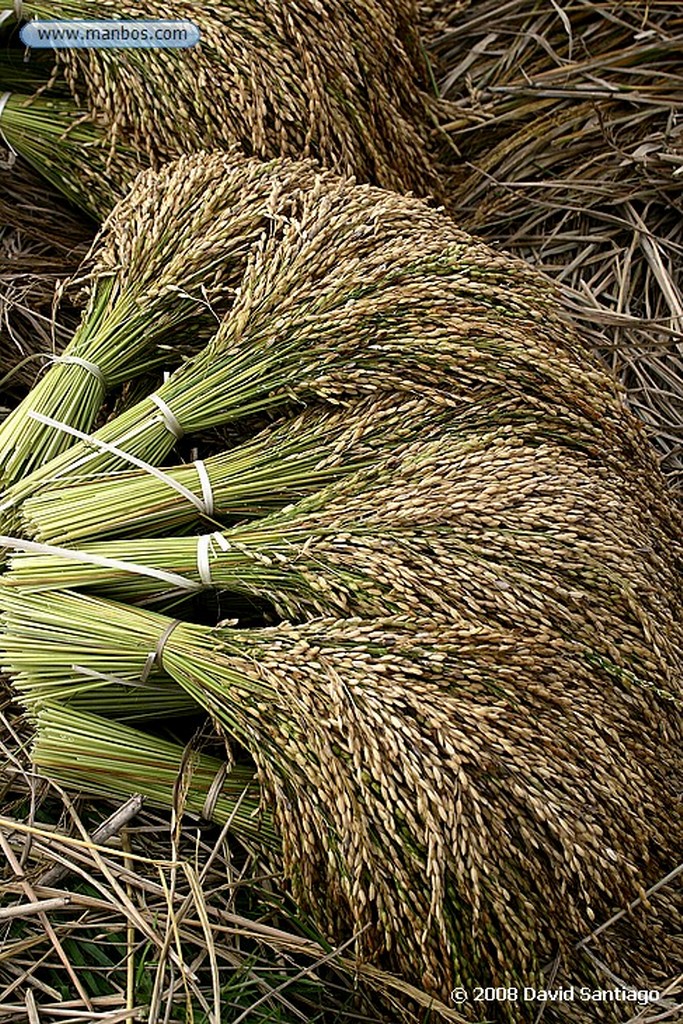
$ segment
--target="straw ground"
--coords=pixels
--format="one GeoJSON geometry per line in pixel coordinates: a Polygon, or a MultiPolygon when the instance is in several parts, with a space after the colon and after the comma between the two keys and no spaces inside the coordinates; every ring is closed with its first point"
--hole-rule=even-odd
{"type": "Polygon", "coordinates": [[[424,9],[430,49],[443,99],[441,133],[436,136],[444,162],[450,165],[449,208],[464,227],[528,259],[560,283],[566,305],[586,337],[600,351],[617,379],[624,383],[633,409],[640,415],[658,449],[672,486],[679,489],[683,446],[682,321],[680,168],[683,156],[680,116],[683,100],[680,54],[683,43],[683,21],[679,8],[663,0],[646,4],[602,0],[590,4],[480,1],[456,5],[432,4],[424,9]]]}

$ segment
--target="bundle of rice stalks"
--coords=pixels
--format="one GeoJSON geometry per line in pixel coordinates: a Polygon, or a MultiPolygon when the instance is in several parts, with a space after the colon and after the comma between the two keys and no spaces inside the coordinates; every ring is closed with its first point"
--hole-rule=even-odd
{"type": "Polygon", "coordinates": [[[3,94],[0,100],[0,140],[4,139],[12,152],[19,154],[70,201],[96,220],[102,220],[123,195],[136,173],[144,167],[144,161],[136,160],[131,148],[121,145],[112,147],[89,115],[68,100],[17,93],[3,94]]]}
{"type": "Polygon", "coordinates": [[[377,460],[400,445],[419,438],[425,442],[448,429],[463,437],[488,431],[494,422],[498,430],[510,427],[584,451],[619,473],[629,467],[603,447],[604,437],[599,428],[558,408],[549,409],[526,398],[502,398],[498,388],[483,386],[475,390],[465,389],[456,405],[456,389],[451,393],[452,405],[437,405],[425,400],[390,394],[331,407],[313,407],[279,422],[233,448],[205,460],[173,467],[103,474],[69,482],[69,486],[45,486],[21,506],[21,535],[56,544],[71,544],[97,538],[170,535],[187,532],[202,521],[215,523],[240,517],[265,515],[377,460]]]}
{"type": "Polygon", "coordinates": [[[627,387],[633,406],[649,427],[669,471],[681,473],[683,444],[681,333],[683,326],[683,291],[680,278],[682,231],[680,176],[683,154],[681,48],[683,44],[683,18],[679,7],[663,0],[645,4],[608,1],[586,4],[511,1],[502,7],[493,0],[482,0],[456,12],[437,4],[449,25],[432,44],[432,53],[439,64],[443,127],[451,142],[448,204],[462,226],[499,243],[544,269],[561,283],[567,305],[627,387]]]}
{"type": "Polygon", "coordinates": [[[176,743],[101,717],[49,704],[40,711],[31,758],[35,767],[61,783],[109,799],[118,796],[125,799],[132,793],[140,793],[149,805],[165,810],[173,807],[175,794],[179,787],[182,792],[182,806],[187,812],[211,819],[222,825],[229,820],[235,834],[247,842],[257,840],[265,850],[278,851],[279,842],[268,814],[261,806],[260,792],[252,767],[226,763],[199,751],[185,748],[176,743]]]}
{"type": "MultiPolygon", "coordinates": [[[[79,105],[102,129],[102,142],[113,149],[125,144],[156,166],[185,152],[238,145],[244,153],[268,160],[278,156],[314,157],[327,167],[391,189],[429,194],[439,186],[428,147],[429,97],[421,90],[427,69],[417,35],[414,0],[390,3],[370,0],[347,11],[331,0],[306,0],[295,5],[225,2],[205,8],[189,0],[145,0],[144,4],[130,0],[41,0],[23,4],[24,17],[106,19],[151,18],[188,19],[200,28],[201,40],[195,48],[176,50],[61,50],[56,52],[57,68],[79,105]]],[[[130,181],[123,167],[119,182],[130,181]]]]}
{"type": "MultiPolygon", "coordinates": [[[[484,386],[500,389],[501,400],[527,395],[530,403],[561,407],[603,432],[605,448],[627,454],[645,472],[653,466],[634,421],[624,414],[618,394],[606,376],[587,359],[583,347],[559,314],[552,291],[524,264],[499,255],[455,229],[447,217],[415,200],[322,174],[309,189],[275,196],[269,209],[271,230],[252,246],[235,301],[208,347],[183,365],[150,396],[7,491],[3,507],[7,511],[41,486],[70,474],[124,468],[126,460],[159,464],[180,436],[299,402],[333,402],[386,391],[415,394],[436,404],[460,405],[462,392],[484,386]]],[[[7,427],[0,434],[15,473],[37,462],[34,452],[7,427]]],[[[68,430],[49,420],[40,437],[43,451],[51,445],[61,448],[68,430]]],[[[121,372],[130,373],[130,320],[121,329],[121,372]]],[[[76,371],[92,389],[100,383],[80,367],[76,371]]],[[[173,323],[195,304],[175,305],[173,323]]],[[[125,304],[119,299],[112,314],[119,318],[125,304]]],[[[140,333],[149,321],[139,314],[140,333]]],[[[105,279],[105,287],[114,288],[114,279],[105,279]]]]}
{"type": "Polygon", "coordinates": [[[232,154],[198,154],[182,159],[158,172],[145,172],[111,215],[82,271],[89,287],[89,300],[79,328],[55,366],[51,368],[0,431],[0,477],[6,485],[36,468],[69,446],[72,438],[32,419],[32,412],[50,416],[78,429],[88,430],[101,406],[105,391],[167,361],[174,362],[210,338],[219,316],[230,306],[252,243],[261,235],[277,207],[277,194],[313,187],[318,180],[311,164],[286,161],[264,164],[232,154]]]}
{"type": "Polygon", "coordinates": [[[155,536],[187,531],[203,521],[213,522],[237,517],[258,516],[277,509],[375,461],[382,454],[420,435],[426,440],[444,430],[456,417],[465,424],[469,413],[474,421],[481,403],[464,400],[460,409],[434,405],[427,401],[391,394],[330,407],[312,407],[293,417],[282,419],[245,442],[209,458],[160,470],[108,473],[62,487],[44,487],[21,508],[22,529],[36,539],[61,544],[92,538],[124,536],[155,536]],[[107,519],[102,521],[103,500],[107,506],[107,519]]]}
{"type": "MultiPolygon", "coordinates": [[[[681,720],[653,694],[635,687],[615,666],[597,665],[579,642],[558,638],[551,630],[510,632],[455,621],[447,626],[419,620],[328,621],[255,630],[210,629],[74,594],[22,595],[2,590],[1,604],[14,613],[13,631],[22,618],[42,624],[51,659],[68,663],[75,638],[112,667],[120,657],[137,657],[141,673],[150,653],[253,756],[282,840],[284,867],[296,898],[335,939],[356,935],[358,954],[444,995],[456,984],[535,984],[542,964],[568,951],[593,919],[632,899],[646,882],[669,869],[681,835],[671,813],[681,773],[675,755],[681,720]],[[115,651],[99,638],[102,620],[119,633],[115,651]]],[[[599,954],[615,964],[607,938],[599,954]]]]}
{"type": "Polygon", "coordinates": [[[498,431],[463,439],[446,432],[437,440],[418,442],[276,514],[251,524],[204,536],[103,542],[71,551],[18,541],[4,585],[36,590],[90,587],[109,597],[136,602],[211,587],[268,598],[281,616],[413,614],[421,610],[444,622],[469,615],[513,629],[520,621],[541,631],[548,626],[587,645],[597,658],[607,658],[646,684],[679,690],[683,671],[683,523],[669,503],[645,490],[626,493],[622,479],[582,455],[533,437],[532,431],[498,431]]]}

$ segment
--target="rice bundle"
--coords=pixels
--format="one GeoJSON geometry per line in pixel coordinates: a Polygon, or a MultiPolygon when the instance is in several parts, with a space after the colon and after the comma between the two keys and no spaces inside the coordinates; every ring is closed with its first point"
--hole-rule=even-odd
{"type": "Polygon", "coordinates": [[[16,619],[42,624],[51,659],[68,662],[74,640],[102,657],[103,669],[122,656],[137,658],[141,673],[152,651],[158,663],[210,712],[222,730],[247,747],[257,765],[282,840],[284,866],[296,899],[337,942],[356,933],[359,960],[369,959],[442,996],[457,984],[538,983],[541,965],[568,951],[594,917],[602,918],[640,892],[646,881],[669,869],[681,835],[671,813],[680,776],[673,753],[680,738],[680,717],[654,694],[636,687],[614,666],[596,663],[579,642],[558,637],[551,629],[507,631],[455,620],[447,625],[418,619],[346,620],[254,630],[209,629],[76,594],[22,595],[2,590],[0,602],[16,619]],[[104,619],[110,636],[118,629],[116,648],[100,638],[104,619]]]}
{"type": "Polygon", "coordinates": [[[279,508],[373,462],[401,444],[421,438],[424,442],[448,429],[463,437],[487,431],[493,422],[499,430],[508,426],[562,443],[591,455],[617,472],[627,472],[629,465],[604,448],[601,428],[558,408],[549,409],[525,397],[501,399],[499,388],[482,387],[463,391],[458,405],[455,386],[448,406],[391,393],[330,407],[313,407],[261,431],[252,439],[203,461],[156,470],[106,473],[79,481],[77,476],[65,486],[43,487],[21,507],[22,534],[40,541],[67,545],[87,539],[162,535],[187,531],[199,523],[262,515],[279,508]]]}
{"type": "MultiPolygon", "coordinates": [[[[347,11],[331,0],[308,0],[293,5],[227,2],[205,8],[189,0],[145,0],[145,4],[122,0],[39,0],[23,5],[24,17],[107,19],[150,18],[189,19],[199,27],[202,41],[195,47],[178,50],[61,50],[56,53],[57,69],[79,105],[102,129],[102,143],[115,149],[124,144],[156,166],[185,152],[238,145],[245,154],[267,160],[278,156],[313,157],[329,168],[402,192],[431,193],[439,186],[428,145],[429,98],[421,89],[426,67],[415,28],[416,14],[412,0],[389,3],[370,0],[347,11]]],[[[124,167],[118,181],[123,185],[132,179],[131,170],[124,167]]]]}
{"type": "Polygon", "coordinates": [[[74,552],[19,542],[4,585],[36,590],[90,587],[109,597],[136,602],[211,587],[268,598],[281,616],[413,614],[428,610],[439,622],[470,615],[513,628],[522,621],[540,631],[549,626],[629,671],[647,685],[663,685],[683,694],[683,556],[681,520],[660,495],[659,506],[649,492],[626,493],[621,479],[583,455],[533,437],[532,432],[503,430],[464,438],[445,431],[438,440],[415,442],[277,514],[222,532],[197,537],[127,540],[89,544],[74,552]]]}
{"type": "Polygon", "coordinates": [[[251,245],[266,227],[277,206],[277,193],[310,187],[318,180],[310,163],[283,161],[267,164],[245,160],[237,154],[195,154],[161,170],[141,175],[131,192],[114,210],[83,269],[91,294],[78,331],[55,364],[0,430],[0,477],[7,486],[70,446],[69,434],[47,427],[31,417],[33,413],[45,414],[80,430],[88,430],[101,407],[105,391],[193,349],[210,338],[219,316],[230,306],[251,245]]]}
{"type": "Polygon", "coordinates": [[[124,799],[134,792],[142,794],[149,805],[165,809],[173,807],[176,789],[181,788],[183,809],[190,813],[210,818],[221,825],[230,820],[233,832],[246,841],[256,840],[267,850],[277,851],[279,843],[268,815],[261,807],[260,792],[251,767],[226,763],[197,750],[188,751],[174,742],[151,736],[136,729],[90,714],[84,714],[52,704],[43,708],[38,719],[36,737],[31,756],[35,767],[64,784],[109,799],[116,795],[124,799]]]}
{"type": "Polygon", "coordinates": [[[496,242],[540,267],[560,281],[567,306],[580,321],[584,332],[603,352],[614,373],[626,385],[631,404],[647,424],[675,484],[680,480],[683,437],[681,330],[683,326],[683,290],[680,273],[682,234],[680,171],[683,154],[681,49],[683,42],[681,6],[662,0],[646,4],[605,0],[583,4],[482,0],[462,7],[434,4],[443,21],[430,37],[443,97],[442,126],[450,141],[443,154],[450,166],[447,203],[463,227],[496,242]]]}
{"type": "MultiPolygon", "coordinates": [[[[76,473],[116,470],[134,459],[158,465],[181,436],[295,403],[332,402],[384,392],[417,394],[437,404],[459,404],[462,393],[484,385],[500,389],[501,399],[528,395],[530,402],[556,404],[602,430],[606,448],[627,453],[644,472],[652,471],[652,458],[644,449],[634,421],[624,415],[617,393],[605,375],[588,361],[582,347],[557,311],[553,294],[529,267],[499,255],[455,229],[447,218],[415,199],[395,195],[322,174],[310,190],[283,195],[271,208],[272,230],[252,246],[235,301],[210,344],[171,375],[152,397],[135,405],[14,486],[5,494],[4,511],[21,502],[39,487],[76,473]]],[[[45,436],[58,446],[59,425],[51,423],[45,436]]],[[[21,449],[14,462],[18,469],[30,459],[21,449]]],[[[113,313],[120,316],[120,300],[113,313]]]]}
{"type": "Polygon", "coordinates": [[[103,219],[125,192],[127,186],[145,163],[135,159],[130,148],[122,145],[112,148],[91,118],[68,99],[48,98],[42,95],[26,95],[16,92],[5,96],[0,108],[0,141],[4,139],[14,152],[19,154],[68,199],[97,221],[103,219]]]}
{"type": "Polygon", "coordinates": [[[144,471],[109,473],[63,487],[44,487],[22,506],[22,526],[29,536],[61,544],[94,537],[150,536],[187,531],[199,522],[246,516],[259,516],[284,506],[376,460],[381,454],[419,435],[427,439],[442,431],[456,416],[466,423],[469,413],[474,420],[484,401],[464,400],[459,410],[434,405],[428,401],[390,394],[329,407],[313,407],[262,430],[255,437],[210,458],[153,472],[144,471]],[[107,520],[102,520],[103,501],[107,507],[107,520]]]}

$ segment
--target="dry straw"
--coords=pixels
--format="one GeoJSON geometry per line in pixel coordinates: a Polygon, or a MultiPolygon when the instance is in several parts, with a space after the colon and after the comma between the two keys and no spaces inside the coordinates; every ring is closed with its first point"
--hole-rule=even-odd
{"type": "Polygon", "coordinates": [[[679,116],[683,101],[680,55],[683,42],[681,6],[662,0],[646,4],[603,0],[586,4],[484,0],[455,7],[438,3],[429,39],[443,97],[442,124],[450,175],[448,203],[462,226],[502,245],[539,266],[561,283],[566,303],[627,387],[631,404],[647,424],[675,484],[680,480],[683,433],[681,334],[683,327],[681,166],[683,162],[683,131],[679,116]]]}
{"type": "Polygon", "coordinates": [[[187,0],[146,0],[143,11],[133,0],[57,0],[50,2],[37,1],[23,4],[24,17],[105,19],[148,18],[189,19],[200,28],[201,41],[195,48],[176,50],[57,50],[58,83],[63,78],[80,106],[103,126],[103,141],[115,148],[125,144],[154,164],[205,148],[238,145],[245,154],[267,159],[279,156],[314,157],[325,166],[401,192],[432,193],[438,184],[428,147],[429,97],[422,89],[428,71],[417,33],[413,0],[369,0],[347,12],[332,0],[312,0],[286,5],[227,0],[209,7],[187,0]]]}
{"type": "Polygon", "coordinates": [[[75,214],[67,202],[22,160],[18,158],[10,168],[3,168],[0,176],[0,379],[12,370],[12,376],[0,386],[13,394],[24,394],[26,388],[35,382],[50,353],[57,354],[63,349],[77,326],[79,312],[75,295],[64,296],[55,311],[56,290],[60,282],[74,274],[92,242],[94,227],[75,214]]]}
{"type": "Polygon", "coordinates": [[[641,683],[682,696],[683,598],[681,519],[665,498],[643,489],[625,490],[622,479],[589,457],[533,435],[534,429],[517,427],[463,437],[445,432],[437,441],[420,440],[272,516],[226,531],[190,537],[111,541],[60,554],[61,549],[18,541],[4,584],[33,590],[90,587],[109,597],[136,602],[212,587],[270,599],[282,616],[414,614],[429,612],[438,621],[471,616],[512,629],[521,621],[539,630],[550,628],[584,643],[595,655],[619,665],[641,683]]]}
{"type": "MultiPolygon", "coordinates": [[[[282,839],[284,864],[295,897],[337,941],[359,933],[357,953],[444,997],[455,984],[540,984],[540,966],[568,952],[595,919],[603,919],[671,868],[681,836],[671,813],[681,772],[674,755],[680,737],[680,718],[653,693],[636,688],[615,666],[596,664],[579,641],[560,638],[552,629],[507,631],[455,620],[447,625],[405,618],[333,621],[255,630],[208,629],[75,594],[29,595],[4,591],[0,600],[20,620],[43,624],[46,646],[34,649],[36,672],[49,660],[69,660],[74,639],[103,658],[137,657],[141,673],[150,653],[214,718],[221,729],[247,747],[255,760],[282,839]],[[100,638],[103,620],[110,638],[118,630],[116,650],[100,638]]],[[[606,937],[609,963],[617,966],[606,937]]]]}
{"type": "MultiPolygon", "coordinates": [[[[502,400],[527,396],[530,406],[554,406],[585,422],[589,431],[598,430],[607,451],[626,454],[643,472],[652,471],[653,459],[643,447],[635,422],[624,414],[616,388],[587,358],[582,346],[560,315],[552,290],[524,263],[499,255],[456,229],[447,217],[417,201],[322,173],[308,190],[272,187],[268,209],[269,231],[251,246],[235,300],[208,347],[179,368],[150,398],[128,409],[87,440],[83,440],[12,487],[5,495],[4,510],[11,509],[39,487],[78,474],[126,467],[120,448],[139,460],[158,465],[181,436],[295,402],[338,401],[386,391],[414,394],[438,404],[460,404],[462,394],[484,385],[499,388],[502,400]]],[[[95,294],[103,309],[119,320],[117,369],[130,374],[132,325],[123,312],[140,289],[152,294],[134,323],[143,337],[154,307],[166,313],[153,321],[160,335],[197,309],[196,299],[170,302],[170,270],[156,286],[145,277],[128,301],[108,302],[118,278],[105,275],[95,294]]],[[[5,459],[11,459],[15,476],[38,459],[6,425],[0,440],[6,439],[5,459]]],[[[60,449],[70,440],[57,423],[41,421],[41,457],[51,444],[60,449]]],[[[59,367],[92,391],[102,388],[98,381],[83,368],[59,367]]],[[[246,226],[229,221],[230,238],[245,248],[250,238],[246,226]]],[[[171,269],[181,263],[176,237],[163,228],[162,237],[176,257],[171,269]]],[[[155,257],[143,265],[148,274],[160,268],[160,246],[147,241],[155,257]]],[[[194,242],[195,267],[205,270],[211,258],[194,242]]],[[[227,249],[222,238],[210,251],[223,268],[227,249]]],[[[256,165],[266,181],[283,164],[256,165]]],[[[308,165],[285,163],[291,174],[312,174],[308,165]]],[[[253,198],[248,207],[263,217],[263,205],[253,198]]],[[[223,272],[217,283],[218,294],[231,277],[223,272]]],[[[28,408],[24,410],[21,423],[28,424],[28,408]]],[[[95,364],[102,358],[87,349],[95,364]]],[[[198,174],[205,158],[197,157],[198,174]]]]}

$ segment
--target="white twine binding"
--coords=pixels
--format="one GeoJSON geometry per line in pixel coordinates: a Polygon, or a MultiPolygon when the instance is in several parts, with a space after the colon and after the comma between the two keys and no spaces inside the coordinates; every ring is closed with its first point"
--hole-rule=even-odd
{"type": "Polygon", "coordinates": [[[54,556],[83,564],[90,564],[98,566],[150,577],[185,591],[194,591],[201,588],[196,582],[178,574],[150,567],[76,550],[0,535],[0,548],[10,548],[20,552],[43,555],[54,556]]]}
{"type": "Polygon", "coordinates": [[[152,402],[158,407],[162,414],[164,424],[170,433],[179,441],[184,435],[185,431],[166,402],[156,393],[152,393],[149,397],[152,402]]]}
{"type": "MultiPolygon", "coordinates": [[[[61,473],[51,478],[51,483],[74,471],[95,457],[101,451],[106,451],[148,473],[177,492],[198,509],[200,513],[205,514],[205,504],[194,493],[160,469],[129,453],[116,445],[102,440],[43,414],[31,411],[29,417],[39,422],[68,434],[93,445],[99,450],[67,466],[61,473]]],[[[143,430],[149,424],[143,424],[120,439],[120,443],[130,439],[143,430]]],[[[11,503],[0,506],[0,512],[10,507],[11,503]]]]}
{"type": "Polygon", "coordinates": [[[131,688],[139,687],[142,685],[140,680],[128,680],[115,675],[104,673],[90,669],[84,666],[73,664],[71,667],[74,672],[95,681],[117,684],[124,687],[131,688]]]}
{"type": "Polygon", "coordinates": [[[212,585],[211,569],[209,556],[216,557],[216,552],[213,546],[214,542],[224,551],[230,550],[230,544],[226,539],[223,534],[219,532],[200,536],[197,541],[197,567],[201,582],[207,587],[212,585]]]}
{"type": "Polygon", "coordinates": [[[76,356],[67,355],[57,356],[50,354],[46,354],[46,358],[51,362],[55,364],[62,364],[67,365],[71,364],[76,365],[84,369],[96,378],[102,387],[106,389],[106,383],[104,375],[97,365],[89,361],[76,356]]]}
{"type": "Polygon", "coordinates": [[[211,820],[213,816],[219,796],[225,782],[228,772],[228,764],[223,762],[219,768],[208,790],[201,812],[201,816],[207,820],[211,820]]]}
{"type": "Polygon", "coordinates": [[[202,490],[202,498],[204,506],[204,514],[208,517],[212,517],[214,513],[214,498],[211,481],[203,460],[195,460],[193,464],[197,472],[202,490]]]}
{"type": "Polygon", "coordinates": [[[170,621],[161,634],[157,642],[155,650],[147,655],[147,658],[140,677],[140,684],[145,684],[155,664],[158,663],[159,667],[163,670],[163,655],[165,647],[174,629],[181,624],[183,620],[175,619],[170,621]]]}

